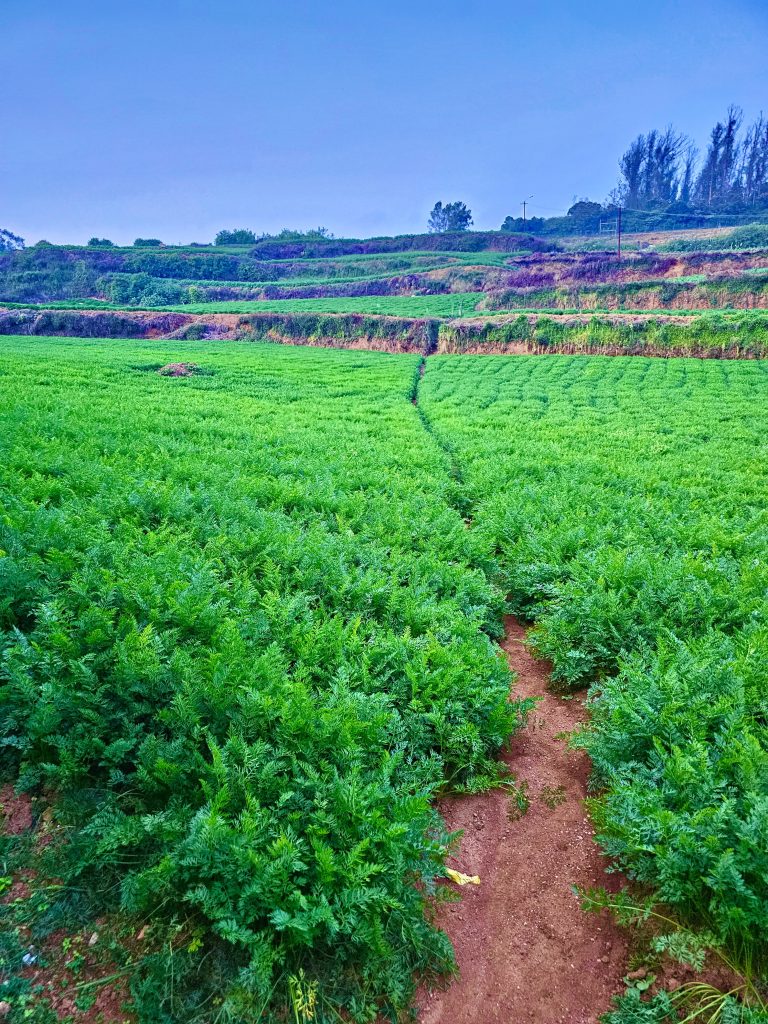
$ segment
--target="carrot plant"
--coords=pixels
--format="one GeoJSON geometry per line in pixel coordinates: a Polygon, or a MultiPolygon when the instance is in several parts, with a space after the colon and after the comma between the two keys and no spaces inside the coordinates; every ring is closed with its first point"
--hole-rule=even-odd
{"type": "Polygon", "coordinates": [[[764,979],[768,970],[765,922],[768,918],[768,727],[765,720],[768,685],[768,511],[767,506],[768,368],[763,362],[627,359],[596,357],[464,357],[430,359],[420,390],[420,410],[460,468],[475,533],[498,558],[512,611],[536,623],[530,635],[540,654],[552,660],[554,684],[563,688],[591,686],[591,724],[579,741],[591,754],[599,796],[593,805],[600,841],[617,864],[687,921],[702,926],[764,979]]]}
{"type": "Polygon", "coordinates": [[[53,807],[53,842],[42,852],[59,885],[38,931],[61,920],[60,904],[88,902],[89,913],[118,913],[148,936],[129,977],[141,1021],[282,1021],[311,1005],[315,1021],[370,1021],[380,1012],[393,1017],[407,1006],[417,974],[451,968],[451,945],[430,923],[430,904],[449,841],[430,800],[440,791],[484,788],[499,778],[495,754],[522,718],[526,704],[509,700],[509,672],[489,637],[498,633],[502,595],[489,581],[487,555],[452,506],[448,459],[424,430],[411,401],[419,358],[261,346],[15,338],[0,341],[0,484],[3,504],[0,525],[0,761],[4,777],[53,807]],[[205,372],[175,379],[155,372],[170,361],[193,361],[205,372]]]}

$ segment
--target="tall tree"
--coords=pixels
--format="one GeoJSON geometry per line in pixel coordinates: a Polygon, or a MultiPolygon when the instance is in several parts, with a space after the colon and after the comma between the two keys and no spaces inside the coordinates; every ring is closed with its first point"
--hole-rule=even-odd
{"type": "Polygon", "coordinates": [[[682,154],[690,144],[685,136],[669,125],[664,131],[652,130],[646,135],[638,135],[620,159],[621,176],[618,188],[618,197],[622,204],[631,209],[647,209],[670,204],[678,198],[678,192],[684,171],[680,164],[682,154]]]}
{"type": "Polygon", "coordinates": [[[761,112],[756,121],[747,129],[741,151],[740,184],[743,201],[749,205],[768,202],[768,121],[761,112]]]}
{"type": "Polygon", "coordinates": [[[437,201],[431,212],[428,222],[428,228],[431,233],[440,233],[450,231],[466,231],[473,222],[471,212],[463,202],[456,201],[445,205],[437,201]]]}
{"type": "Polygon", "coordinates": [[[24,248],[24,239],[6,229],[0,229],[0,251],[9,251],[24,248]]]}
{"type": "Polygon", "coordinates": [[[710,141],[702,168],[696,181],[695,198],[701,204],[710,207],[722,207],[737,198],[739,181],[739,152],[738,133],[742,119],[742,111],[734,106],[729,106],[725,121],[717,122],[710,135],[710,141]]]}
{"type": "Polygon", "coordinates": [[[654,192],[655,172],[655,157],[657,142],[659,134],[655,129],[645,135],[645,151],[643,155],[641,182],[641,192],[639,198],[640,204],[644,207],[648,205],[654,192]]]}
{"type": "Polygon", "coordinates": [[[631,208],[639,207],[643,176],[643,168],[646,152],[646,138],[641,133],[630,145],[621,158],[620,163],[621,177],[618,188],[618,197],[622,204],[631,208]]]}
{"type": "Polygon", "coordinates": [[[653,204],[668,205],[677,199],[680,180],[680,158],[689,142],[686,137],[669,126],[664,131],[655,133],[653,150],[648,159],[651,165],[650,185],[646,195],[646,201],[649,205],[653,204]]]}
{"type": "Polygon", "coordinates": [[[698,156],[698,151],[691,141],[687,145],[683,154],[683,164],[678,192],[678,201],[687,206],[691,203],[693,191],[694,179],[696,163],[698,156]]]}
{"type": "Polygon", "coordinates": [[[710,206],[717,193],[718,183],[718,170],[722,145],[723,126],[719,121],[712,130],[704,163],[699,173],[696,183],[695,197],[699,203],[710,206]]]}

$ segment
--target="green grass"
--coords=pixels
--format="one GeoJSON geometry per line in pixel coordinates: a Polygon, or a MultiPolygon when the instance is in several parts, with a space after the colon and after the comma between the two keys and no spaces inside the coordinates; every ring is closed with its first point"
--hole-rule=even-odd
{"type": "MultiPolygon", "coordinates": [[[[579,315],[583,317],[600,316],[654,317],[715,318],[744,318],[746,322],[766,317],[766,310],[719,309],[690,310],[684,309],[652,309],[634,310],[630,308],[611,309],[598,307],[586,309],[580,307],[554,308],[530,307],[496,310],[476,310],[470,307],[467,295],[475,299],[482,293],[458,293],[453,295],[417,296],[430,302],[444,299],[449,308],[463,308],[462,317],[490,320],[520,315],[551,317],[579,315]]],[[[375,315],[377,311],[356,309],[352,310],[311,309],[303,306],[293,310],[292,305],[306,302],[321,303],[342,301],[357,304],[360,299],[354,297],[349,299],[277,300],[266,302],[235,301],[224,303],[209,303],[160,307],[136,306],[95,299],[78,299],[58,300],[41,303],[0,301],[0,308],[25,309],[135,311],[140,312],[164,310],[201,314],[217,312],[240,312],[240,309],[215,309],[214,306],[244,306],[243,312],[301,312],[364,312],[375,315]]],[[[413,297],[390,296],[386,297],[364,297],[362,301],[375,304],[384,301],[399,303],[410,301],[413,297]]],[[[396,314],[388,310],[381,315],[440,316],[436,313],[396,314]]]]}
{"type": "Polygon", "coordinates": [[[77,299],[55,300],[41,303],[25,302],[8,302],[0,300],[0,308],[13,309],[34,309],[73,310],[95,310],[122,311],[140,308],[123,304],[113,303],[98,299],[87,298],[85,299],[77,299]]]}
{"type": "Polygon", "coordinates": [[[738,226],[728,233],[698,240],[678,239],[658,246],[658,251],[664,252],[692,251],[765,249],[768,245],[768,225],[763,223],[738,226]]]}
{"type": "MultiPolygon", "coordinates": [[[[503,266],[510,260],[529,254],[529,250],[521,250],[506,252],[493,251],[455,252],[444,250],[432,250],[428,251],[409,250],[399,253],[375,253],[312,257],[306,256],[300,257],[299,262],[329,262],[341,264],[364,264],[371,261],[388,261],[401,265],[404,260],[415,261],[426,259],[434,261],[435,266],[458,263],[472,265],[503,266]]],[[[296,262],[296,259],[270,259],[269,262],[282,263],[296,262]]],[[[190,250],[196,252],[201,250],[190,250]]]]}
{"type": "Polygon", "coordinates": [[[167,311],[202,313],[226,312],[231,313],[274,312],[297,313],[301,312],[378,314],[405,317],[452,317],[471,314],[482,293],[472,292],[442,295],[389,296],[341,297],[314,299],[260,301],[229,301],[165,306],[161,308],[167,311]]]}
{"type": "Polygon", "coordinates": [[[539,309],[537,316],[532,317],[522,312],[504,317],[444,321],[439,328],[438,351],[455,354],[498,350],[503,352],[506,346],[528,346],[529,351],[577,353],[587,355],[600,353],[638,355],[651,354],[671,356],[746,357],[763,358],[768,352],[768,312],[764,310],[707,311],[690,314],[687,310],[678,316],[658,315],[647,313],[600,313],[581,311],[580,317],[557,316],[539,309]]]}
{"type": "MultiPolygon", "coordinates": [[[[374,315],[379,310],[346,309],[342,310],[318,309],[297,305],[306,302],[318,303],[337,302],[356,304],[360,301],[373,304],[389,301],[399,303],[412,301],[412,296],[377,297],[305,300],[243,301],[153,307],[114,303],[96,299],[78,299],[58,300],[41,303],[0,301],[0,309],[100,310],[130,312],[167,310],[200,314],[220,312],[313,312],[363,312],[374,315]],[[237,309],[217,309],[213,306],[237,306],[237,309]]],[[[579,315],[583,317],[600,316],[654,317],[721,318],[743,318],[756,321],[767,316],[766,310],[714,309],[695,310],[659,309],[634,310],[630,308],[611,309],[598,307],[586,309],[581,307],[555,308],[530,307],[496,310],[475,310],[468,300],[468,295],[475,301],[482,293],[459,293],[450,295],[416,296],[432,303],[442,299],[449,309],[463,309],[462,317],[490,320],[520,315],[551,317],[579,315]]],[[[423,316],[440,316],[440,313],[395,313],[387,309],[382,315],[423,316]]]]}

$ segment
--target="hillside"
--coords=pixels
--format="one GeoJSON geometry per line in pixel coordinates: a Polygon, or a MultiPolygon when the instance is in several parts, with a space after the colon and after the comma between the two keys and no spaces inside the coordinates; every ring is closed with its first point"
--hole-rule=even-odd
{"type": "Polygon", "coordinates": [[[595,251],[589,238],[563,249],[534,237],[498,232],[411,236],[363,241],[324,239],[301,242],[267,241],[244,247],[123,248],[38,246],[0,256],[0,320],[3,332],[118,337],[227,337],[406,351],[658,352],[662,354],[762,355],[768,304],[768,244],[764,227],[709,232],[657,234],[628,242],[619,260],[616,250],[595,251]]]}

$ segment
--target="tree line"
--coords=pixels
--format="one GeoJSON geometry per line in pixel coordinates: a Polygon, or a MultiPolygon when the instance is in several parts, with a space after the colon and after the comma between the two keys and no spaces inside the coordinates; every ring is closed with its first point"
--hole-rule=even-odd
{"type": "Polygon", "coordinates": [[[768,117],[761,113],[753,122],[745,124],[742,109],[732,105],[710,131],[706,147],[701,153],[690,138],[672,126],[637,135],[619,159],[619,181],[603,203],[584,198],[575,201],[564,216],[551,218],[508,216],[502,224],[501,231],[517,232],[526,231],[541,235],[587,234],[599,232],[601,223],[614,221],[621,207],[625,230],[638,231],[707,226],[715,221],[733,225],[768,219],[768,117]]]}
{"type": "MultiPolygon", "coordinates": [[[[573,203],[565,217],[550,218],[506,216],[501,231],[550,235],[597,232],[601,219],[614,217],[620,207],[629,214],[626,224],[628,231],[704,225],[713,216],[731,219],[731,224],[768,217],[768,117],[761,112],[753,122],[745,124],[742,110],[731,104],[722,120],[717,121],[711,130],[705,150],[701,154],[692,139],[672,126],[638,134],[619,159],[619,181],[603,203],[584,198],[573,203]]],[[[324,227],[301,231],[285,229],[276,235],[260,234],[245,228],[218,231],[213,243],[217,246],[252,245],[262,241],[297,242],[329,240],[335,237],[324,227]]],[[[461,200],[433,206],[427,224],[430,233],[465,232],[473,223],[471,210],[461,200]]],[[[24,247],[23,239],[9,231],[0,229],[0,252],[24,247]]],[[[88,247],[105,248],[114,246],[110,239],[90,238],[88,247]]],[[[135,239],[135,247],[161,246],[160,239],[135,239]]]]}
{"type": "Polygon", "coordinates": [[[732,104],[723,120],[717,122],[711,130],[706,150],[701,157],[691,139],[671,126],[638,135],[621,157],[619,183],[609,198],[610,202],[638,210],[671,208],[671,212],[704,211],[739,213],[768,207],[768,119],[761,113],[753,123],[744,126],[743,112],[732,104]]]}
{"type": "MultiPolygon", "coordinates": [[[[625,225],[631,230],[692,226],[708,223],[708,218],[762,217],[768,215],[768,118],[761,112],[753,122],[745,125],[742,109],[731,104],[724,119],[717,121],[711,130],[705,151],[701,154],[691,138],[671,126],[639,134],[619,159],[619,181],[603,203],[583,198],[573,203],[565,217],[547,218],[505,217],[501,231],[558,234],[599,231],[601,219],[616,217],[619,207],[629,215],[625,225]]],[[[472,222],[471,212],[461,201],[444,205],[436,203],[428,222],[429,231],[434,232],[467,230],[472,222]]]]}

